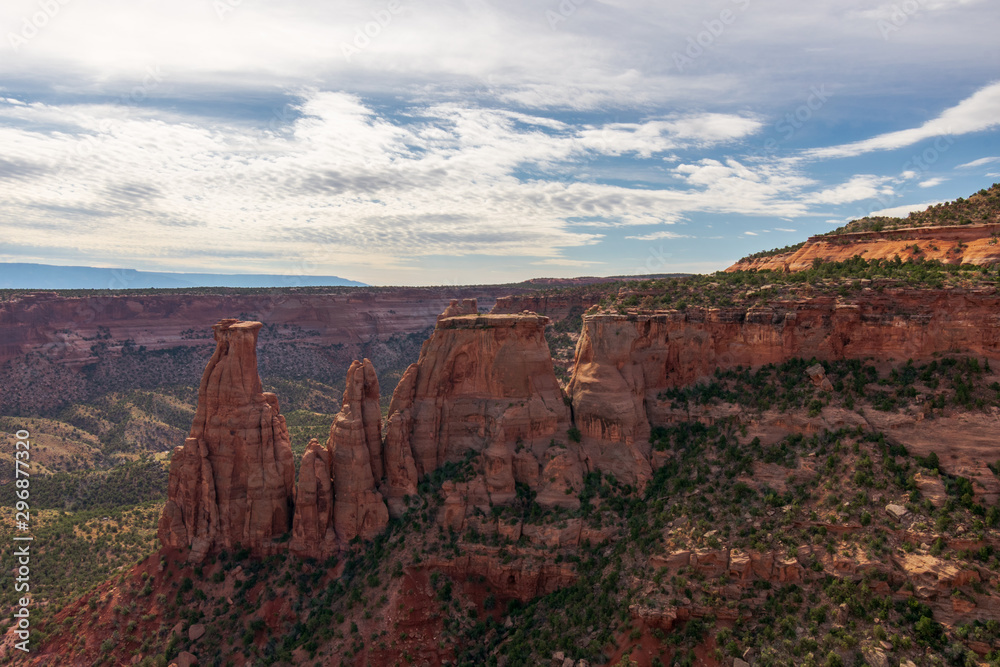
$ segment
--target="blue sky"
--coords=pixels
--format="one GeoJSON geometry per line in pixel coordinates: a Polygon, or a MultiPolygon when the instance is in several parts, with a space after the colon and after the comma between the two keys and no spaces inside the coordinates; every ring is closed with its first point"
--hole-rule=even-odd
{"type": "Polygon", "coordinates": [[[907,0],[900,2],[749,0],[688,1],[574,0],[403,0],[266,2],[254,0],[4,0],[0,13],[0,260],[171,271],[337,275],[374,284],[447,284],[507,282],[537,277],[716,271],[749,252],[796,242],[870,212],[900,213],[969,194],[1000,180],[1000,4],[992,0],[907,0]]]}

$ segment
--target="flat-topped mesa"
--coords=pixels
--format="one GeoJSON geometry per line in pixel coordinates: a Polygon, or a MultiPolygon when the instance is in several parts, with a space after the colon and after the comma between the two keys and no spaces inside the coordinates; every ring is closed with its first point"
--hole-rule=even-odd
{"type": "Polygon", "coordinates": [[[287,428],[274,393],[263,393],[257,369],[256,344],[261,323],[225,319],[213,326],[216,349],[205,370],[200,384],[198,404],[190,435],[183,446],[174,449],[168,485],[168,499],[160,520],[158,534],[164,546],[178,549],[190,546],[189,560],[200,562],[210,551],[242,545],[260,553],[272,553],[279,547],[271,539],[291,530],[294,486],[294,465],[287,428]]]}
{"type": "Polygon", "coordinates": [[[831,360],[847,358],[921,361],[954,351],[996,360],[1000,357],[1000,294],[993,287],[971,290],[887,289],[883,291],[868,290],[857,303],[847,303],[833,295],[771,304],[765,308],[689,309],[683,312],[584,315],[583,330],[577,347],[574,374],[568,388],[589,468],[613,472],[621,481],[638,482],[650,474],[650,425],[666,424],[670,404],[657,398],[666,388],[689,385],[712,376],[716,368],[755,367],[796,358],[831,360]]]}
{"type": "MultiPolygon", "coordinates": [[[[424,344],[418,362],[407,369],[392,398],[386,439],[387,491],[394,517],[404,510],[402,485],[416,486],[412,473],[421,478],[445,463],[461,461],[469,450],[482,453],[481,474],[485,493],[478,496],[481,503],[507,502],[514,498],[515,482],[523,482],[539,490],[539,501],[554,504],[578,504],[575,494],[545,494],[547,486],[563,484],[541,476],[542,468],[564,448],[552,446],[553,441],[565,446],[571,417],[558,383],[543,331],[549,319],[535,314],[505,315],[477,314],[475,303],[466,302],[459,310],[454,302],[440,319],[431,337],[424,344]],[[412,458],[412,471],[407,465],[412,458]]],[[[563,463],[558,469],[571,468],[573,463],[563,463]]]]}

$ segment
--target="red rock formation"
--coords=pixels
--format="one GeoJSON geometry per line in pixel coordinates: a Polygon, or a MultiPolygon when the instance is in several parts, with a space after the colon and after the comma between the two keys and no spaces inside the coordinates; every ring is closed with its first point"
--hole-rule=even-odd
{"type": "Polygon", "coordinates": [[[382,475],[381,414],[379,404],[379,388],[374,369],[369,359],[353,362],[348,371],[342,408],[332,424],[327,446],[332,462],[334,503],[333,508],[333,522],[337,537],[341,542],[346,543],[357,537],[368,541],[380,533],[388,523],[388,511],[382,496],[376,489],[376,480],[380,480],[382,475]]]}
{"type": "MultiPolygon", "coordinates": [[[[384,443],[383,457],[386,476],[380,487],[380,491],[387,502],[389,515],[394,518],[401,518],[407,509],[407,498],[416,495],[418,475],[407,437],[413,424],[408,409],[391,413],[384,443]]],[[[404,382],[408,375],[412,376],[411,369],[415,371],[414,363],[403,377],[404,382]]]]}
{"type": "Polygon", "coordinates": [[[872,231],[810,237],[802,247],[792,252],[738,262],[725,271],[756,270],[801,271],[812,267],[815,260],[845,261],[859,254],[866,259],[892,259],[897,255],[904,260],[917,257],[927,260],[938,260],[947,264],[961,264],[992,265],[1000,262],[1000,244],[996,243],[994,235],[1000,234],[1000,224],[927,227],[876,232],[872,231]],[[914,244],[919,247],[920,253],[913,253],[914,244]]]}
{"type": "Polygon", "coordinates": [[[214,326],[216,349],[202,377],[197,410],[191,432],[184,445],[174,450],[168,487],[168,500],[159,524],[159,537],[165,546],[175,548],[191,547],[190,559],[201,561],[210,550],[242,544],[258,552],[274,551],[273,538],[291,529],[294,468],[288,432],[275,395],[263,392],[256,362],[256,342],[261,323],[225,319],[214,326]]]}
{"type": "Polygon", "coordinates": [[[865,290],[857,303],[849,303],[832,296],[777,303],[765,309],[693,309],[643,314],[584,316],[584,325],[576,355],[575,372],[568,389],[589,468],[610,472],[623,481],[641,484],[650,474],[649,425],[667,423],[669,406],[656,398],[665,388],[687,385],[711,376],[716,368],[757,367],[795,357],[825,359],[873,357],[878,360],[926,360],[937,354],[958,350],[971,355],[1000,359],[1000,330],[996,314],[1000,308],[1000,297],[994,287],[974,290],[915,290],[907,289],[865,290]]]}
{"type": "Polygon", "coordinates": [[[338,547],[333,522],[333,506],[334,502],[332,480],[330,452],[314,438],[308,445],[301,461],[295,499],[295,512],[293,522],[293,533],[290,549],[299,555],[320,558],[337,553],[338,547]]]}
{"type": "Polygon", "coordinates": [[[108,344],[129,340],[150,350],[203,345],[206,339],[191,333],[191,328],[215,321],[220,313],[252,313],[283,332],[283,340],[321,345],[346,344],[397,334],[411,334],[431,327],[451,296],[474,297],[489,307],[497,296],[509,293],[510,287],[496,286],[465,287],[331,288],[325,294],[311,288],[308,293],[281,290],[262,294],[231,293],[205,294],[175,290],[160,294],[126,294],[74,297],[59,296],[56,292],[28,293],[0,303],[0,363],[21,355],[58,345],[64,360],[75,365],[89,364],[94,337],[105,331],[111,334],[108,344]]]}
{"type": "Polygon", "coordinates": [[[447,462],[461,461],[468,450],[483,452],[481,496],[479,482],[455,486],[452,494],[469,494],[468,484],[475,486],[477,498],[452,498],[444,522],[460,528],[466,508],[512,501],[516,482],[558,487],[558,491],[543,496],[567,505],[576,501],[565,494],[566,485],[581,487],[582,471],[575,449],[552,448],[552,441],[566,445],[570,416],[558,384],[543,333],[548,319],[534,314],[510,315],[477,315],[475,302],[453,305],[439,321],[433,336],[424,345],[418,363],[408,369],[393,396],[386,439],[387,496],[394,499],[394,515],[401,511],[400,498],[415,489],[415,479],[405,463],[412,457],[415,473],[422,477],[447,462]],[[541,476],[541,466],[557,456],[547,454],[550,448],[565,452],[546,478],[541,476]],[[468,314],[447,316],[457,310],[468,314]]]}
{"type": "Polygon", "coordinates": [[[449,305],[437,319],[438,322],[446,318],[467,315],[474,315],[478,314],[478,302],[476,298],[459,300],[455,299],[450,300],[449,305]]]}

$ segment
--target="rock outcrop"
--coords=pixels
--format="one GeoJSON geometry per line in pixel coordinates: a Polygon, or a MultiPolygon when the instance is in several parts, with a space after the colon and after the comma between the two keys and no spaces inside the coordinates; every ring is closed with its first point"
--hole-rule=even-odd
{"type": "Polygon", "coordinates": [[[872,231],[810,237],[800,248],[790,252],[739,261],[728,268],[727,272],[743,270],[801,271],[812,267],[815,260],[835,262],[848,260],[858,254],[867,260],[880,259],[892,259],[897,256],[904,260],[911,259],[936,260],[946,264],[960,264],[991,265],[1000,263],[1000,244],[996,244],[996,235],[1000,233],[1000,223],[975,225],[924,227],[877,232],[872,231]]]}
{"type": "Polygon", "coordinates": [[[184,445],[174,450],[168,486],[168,499],[160,521],[158,534],[164,546],[175,548],[190,547],[190,560],[202,560],[210,550],[244,545],[261,554],[276,550],[271,539],[289,531],[292,526],[294,467],[288,432],[275,395],[263,392],[257,369],[256,345],[261,323],[224,319],[214,326],[216,349],[204,372],[200,385],[198,406],[190,434],[184,445]]]}
{"type": "Polygon", "coordinates": [[[307,446],[301,461],[295,499],[295,510],[293,522],[293,533],[290,549],[299,555],[319,558],[331,555],[339,550],[333,523],[333,506],[334,502],[330,452],[314,438],[307,446]]]}
{"type": "Polygon", "coordinates": [[[666,424],[669,405],[656,397],[666,388],[688,385],[711,376],[716,368],[756,367],[797,357],[824,360],[871,357],[881,361],[930,360],[934,355],[959,350],[968,355],[1000,359],[1000,298],[995,287],[970,290],[867,289],[856,303],[845,302],[833,296],[775,303],[769,308],[690,309],[649,314],[585,315],[583,329],[576,353],[575,372],[568,389],[588,468],[612,473],[621,480],[641,485],[651,474],[649,437],[650,425],[666,424]]]}
{"type": "MultiPolygon", "coordinates": [[[[575,449],[567,449],[570,415],[557,381],[544,335],[547,318],[533,314],[507,315],[478,315],[475,303],[452,304],[440,320],[431,338],[424,345],[418,362],[407,369],[392,398],[385,448],[387,478],[385,486],[393,514],[400,515],[403,495],[414,491],[417,477],[423,477],[445,463],[461,461],[470,450],[481,454],[481,481],[462,483],[475,488],[474,498],[454,499],[449,506],[447,524],[460,527],[466,508],[513,501],[517,481],[538,489],[540,501],[548,497],[561,504],[579,502],[565,494],[566,484],[581,488],[581,463],[575,449]],[[561,461],[549,470],[548,462],[556,457],[561,461]],[[544,493],[550,485],[559,492],[544,493]],[[551,476],[542,476],[543,465],[551,476]]],[[[473,493],[470,488],[454,484],[454,494],[473,493]]]]}
{"type": "Polygon", "coordinates": [[[334,503],[333,508],[334,529],[339,540],[345,544],[358,537],[364,540],[372,539],[384,529],[388,522],[388,511],[383,498],[376,488],[376,481],[382,478],[381,412],[379,405],[379,387],[374,368],[366,358],[363,362],[354,361],[348,371],[342,408],[332,424],[327,446],[332,462],[334,503]]]}

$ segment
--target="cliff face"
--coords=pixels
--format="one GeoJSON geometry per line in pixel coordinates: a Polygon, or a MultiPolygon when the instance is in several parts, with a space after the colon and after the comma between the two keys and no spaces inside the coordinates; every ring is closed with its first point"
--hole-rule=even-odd
{"type": "Polygon", "coordinates": [[[178,290],[155,294],[115,294],[69,297],[47,292],[14,296],[11,300],[0,302],[0,383],[6,388],[0,397],[0,413],[17,415],[51,411],[71,402],[84,402],[111,391],[127,391],[188,382],[203,369],[215,346],[207,330],[224,314],[240,314],[241,319],[265,322],[259,337],[258,363],[263,378],[305,378],[339,386],[351,361],[366,356],[375,360],[380,372],[400,370],[417,358],[420,344],[452,296],[477,297],[488,307],[496,296],[509,293],[510,287],[479,286],[452,288],[294,288],[218,294],[187,293],[178,290]]]}
{"type": "Polygon", "coordinates": [[[994,288],[977,291],[945,290],[868,290],[858,303],[842,303],[833,296],[781,303],[762,309],[693,309],[653,314],[587,315],[576,353],[575,373],[567,391],[573,402],[575,424],[581,430],[583,452],[590,468],[613,472],[620,480],[641,484],[651,475],[648,440],[650,424],[663,424],[662,403],[654,399],[665,388],[687,385],[712,375],[716,368],[755,367],[796,357],[826,359],[871,357],[879,361],[927,360],[936,354],[956,352],[995,359],[1000,357],[1000,298],[994,288]]]}
{"type": "Polygon", "coordinates": [[[391,412],[409,412],[412,424],[407,435],[418,475],[423,476],[445,463],[462,460],[467,450],[484,451],[492,441],[506,443],[512,452],[519,445],[540,457],[553,437],[564,439],[569,423],[569,414],[556,381],[543,333],[547,318],[534,315],[507,316],[487,315],[463,315],[440,319],[433,335],[423,346],[419,361],[406,374],[393,396],[391,412]]]}
{"type": "Polygon", "coordinates": [[[839,263],[860,254],[865,260],[892,259],[898,255],[902,260],[911,259],[938,260],[947,264],[959,264],[992,265],[1000,262],[1000,243],[996,242],[1000,230],[1000,224],[913,228],[880,232],[860,232],[810,237],[804,246],[793,252],[737,262],[725,271],[754,270],[799,271],[811,268],[815,259],[839,263]],[[914,246],[919,247],[919,252],[914,252],[914,246]]]}
{"type": "Polygon", "coordinates": [[[191,547],[190,559],[200,560],[213,548],[231,548],[238,543],[264,553],[271,550],[270,539],[291,529],[294,468],[288,432],[275,395],[263,392],[256,364],[256,345],[261,323],[226,319],[213,326],[217,347],[202,377],[197,410],[191,432],[184,445],[175,449],[171,466],[167,503],[159,525],[159,537],[164,545],[173,548],[191,547]]]}
{"type": "MultiPolygon", "coordinates": [[[[489,508],[490,503],[505,503],[514,499],[516,482],[524,483],[539,491],[539,502],[573,505],[576,497],[565,494],[566,479],[581,479],[579,457],[564,448],[571,418],[557,381],[543,332],[548,319],[534,314],[512,315],[476,315],[474,304],[464,305],[465,314],[441,317],[431,338],[423,346],[419,361],[408,369],[393,396],[386,439],[387,466],[396,490],[413,483],[413,474],[422,477],[446,463],[461,461],[469,450],[482,454],[483,469],[475,480],[454,487],[454,516],[445,521],[458,529],[467,510],[489,508]],[[554,467],[549,464],[556,459],[563,462],[554,467]],[[413,470],[407,467],[412,456],[413,470]]],[[[395,514],[399,514],[398,491],[390,492],[395,514]]]]}

